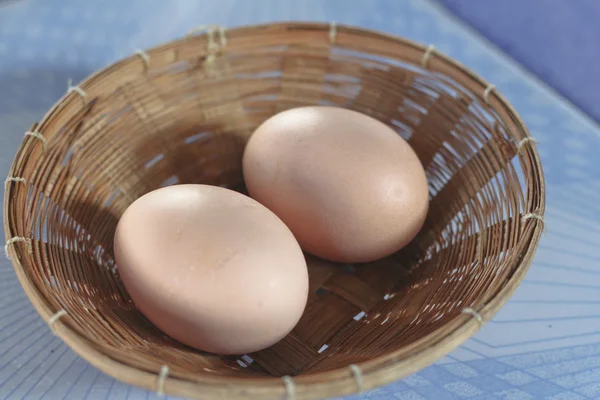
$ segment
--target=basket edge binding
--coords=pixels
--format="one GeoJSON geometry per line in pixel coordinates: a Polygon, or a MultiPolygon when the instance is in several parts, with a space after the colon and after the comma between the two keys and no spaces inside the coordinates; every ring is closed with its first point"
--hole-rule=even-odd
{"type": "MultiPolygon", "coordinates": [[[[169,374],[168,367],[154,372],[143,371],[104,355],[94,345],[71,328],[68,314],[62,310],[54,310],[27,277],[21,260],[28,258],[30,245],[20,246],[21,237],[13,235],[13,221],[10,216],[13,185],[24,183],[27,177],[20,176],[22,152],[29,144],[22,144],[16,155],[7,178],[3,211],[7,255],[12,255],[11,260],[19,280],[32,304],[57,335],[78,354],[100,370],[124,382],[171,395],[195,398],[234,399],[268,399],[272,398],[313,399],[351,394],[387,384],[412,374],[453,350],[466,340],[496,313],[512,295],[529,269],[544,227],[545,189],[541,163],[532,138],[515,110],[493,86],[456,61],[438,52],[432,45],[426,47],[408,40],[376,31],[334,24],[306,23],[297,22],[246,26],[229,30],[235,33],[251,32],[256,29],[271,29],[323,31],[328,34],[330,44],[339,43],[341,35],[356,33],[387,39],[421,52],[421,58],[412,62],[429,70],[441,72],[447,68],[454,69],[481,89],[481,98],[492,108],[502,110],[521,134],[518,140],[518,156],[524,171],[528,171],[527,209],[523,216],[523,228],[528,240],[521,247],[526,247],[506,285],[477,309],[465,309],[462,316],[442,329],[447,333],[440,338],[437,331],[412,344],[412,350],[427,343],[426,351],[411,351],[401,359],[398,351],[362,363],[313,375],[303,375],[296,377],[243,379],[233,384],[230,378],[205,376],[193,381],[183,380],[169,374]],[[530,192],[531,186],[538,191],[534,197],[530,192]]],[[[148,70],[152,55],[170,44],[166,43],[146,51],[140,51],[93,74],[78,86],[69,86],[68,93],[51,107],[38,126],[42,126],[48,118],[78,96],[85,102],[85,86],[111,69],[135,62],[142,63],[144,74],[148,70]]],[[[215,27],[201,35],[207,39],[206,53],[197,56],[208,56],[215,27]]]]}

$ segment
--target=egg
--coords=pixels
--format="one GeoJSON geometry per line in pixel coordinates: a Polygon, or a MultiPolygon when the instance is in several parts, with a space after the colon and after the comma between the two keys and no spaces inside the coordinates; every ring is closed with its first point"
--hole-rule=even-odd
{"type": "Polygon", "coordinates": [[[287,224],[304,250],[317,256],[335,262],[356,263],[372,261],[392,254],[410,242],[421,228],[427,215],[429,196],[425,171],[418,157],[410,145],[391,128],[375,119],[355,111],[335,107],[316,106],[291,109],[275,115],[260,125],[248,141],[243,158],[244,179],[251,196],[270,209],[287,224]]]}
{"type": "Polygon", "coordinates": [[[114,240],[115,257],[119,274],[127,291],[138,308],[154,325],[168,335],[186,345],[208,352],[222,354],[244,354],[266,348],[284,338],[298,322],[306,305],[308,293],[308,275],[306,262],[302,251],[290,230],[276,215],[253,199],[228,189],[205,185],[177,185],[156,190],[141,197],[128,207],[118,223],[114,240]]]}

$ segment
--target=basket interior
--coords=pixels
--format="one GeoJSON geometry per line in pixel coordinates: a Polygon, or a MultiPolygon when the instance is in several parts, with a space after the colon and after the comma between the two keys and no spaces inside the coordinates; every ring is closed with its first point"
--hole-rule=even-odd
{"type": "MultiPolygon", "coordinates": [[[[193,379],[201,375],[238,376],[276,376],[314,373],[357,364],[395,351],[399,359],[420,350],[412,344],[430,334],[443,334],[466,307],[478,308],[494,296],[515,272],[524,248],[520,217],[529,204],[515,137],[479,93],[474,94],[448,76],[421,68],[401,58],[370,53],[368,42],[332,46],[322,31],[296,40],[293,34],[241,40],[234,36],[217,56],[199,56],[207,46],[206,36],[193,37],[153,51],[149,66],[135,56],[85,83],[86,100],[71,92],[38,128],[49,139],[46,153],[36,139],[28,136],[23,147],[30,153],[22,171],[32,176],[22,194],[15,189],[13,201],[22,203],[20,214],[26,218],[16,227],[32,238],[31,257],[20,257],[26,274],[52,308],[67,310],[66,324],[102,352],[129,365],[153,372],[168,364],[172,375],[193,379]],[[136,198],[158,187],[180,183],[203,183],[243,189],[241,158],[245,143],[258,124],[279,111],[302,105],[332,105],[353,109],[377,118],[395,129],[417,152],[427,172],[431,197],[430,212],[421,233],[408,247],[387,258],[364,265],[336,265],[309,256],[310,295],[305,314],[290,336],[265,351],[232,358],[205,354],[176,343],[152,326],[135,308],[122,285],[113,257],[112,240],[119,217],[136,198]]],[[[407,59],[418,50],[408,50],[407,59]]]]}

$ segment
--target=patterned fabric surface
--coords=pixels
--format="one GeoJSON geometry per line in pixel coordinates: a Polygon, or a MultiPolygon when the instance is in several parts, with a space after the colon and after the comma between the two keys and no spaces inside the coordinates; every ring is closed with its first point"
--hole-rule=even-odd
{"type": "MultiPolygon", "coordinates": [[[[129,0],[126,7],[117,0],[59,1],[23,0],[0,5],[0,172],[5,176],[24,132],[65,92],[68,79],[77,82],[95,70],[140,49],[178,37],[197,25],[214,22],[226,26],[281,20],[329,20],[377,29],[435,45],[437,49],[461,61],[497,86],[523,117],[536,139],[545,169],[548,190],[547,229],[529,275],[508,304],[478,334],[453,353],[405,380],[349,398],[374,400],[525,399],[600,399],[600,251],[595,244],[600,243],[600,162],[600,129],[509,59],[494,50],[435,4],[422,0],[374,0],[367,3],[356,0],[254,0],[129,0]]],[[[8,260],[0,260],[0,399],[153,399],[156,395],[118,382],[90,366],[54,337],[30,304],[20,286],[8,260]]]]}

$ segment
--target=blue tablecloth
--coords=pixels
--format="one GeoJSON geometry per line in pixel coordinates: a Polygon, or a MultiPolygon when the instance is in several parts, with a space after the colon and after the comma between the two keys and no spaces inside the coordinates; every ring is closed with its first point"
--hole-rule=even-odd
{"type": "MultiPolygon", "coordinates": [[[[25,131],[65,92],[68,78],[77,81],[97,69],[141,49],[182,35],[197,24],[215,23],[227,26],[279,20],[330,20],[377,29],[435,45],[438,50],[458,59],[493,83],[513,103],[539,142],[538,146],[546,172],[548,196],[546,224],[547,230],[529,275],[509,303],[477,335],[439,362],[402,381],[353,397],[357,399],[535,399],[566,400],[600,398],[600,251],[596,246],[600,241],[600,162],[600,129],[581,112],[563,101],[509,59],[495,51],[435,4],[424,0],[374,0],[366,3],[356,0],[253,0],[129,0],[124,6],[117,0],[62,1],[24,0],[0,7],[0,171],[5,175],[25,131]]],[[[8,261],[0,260],[0,399],[145,399],[156,395],[121,383],[97,371],[52,335],[27,300],[8,261]]]]}

